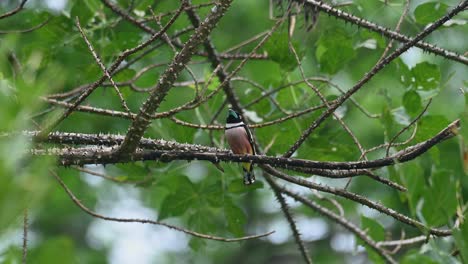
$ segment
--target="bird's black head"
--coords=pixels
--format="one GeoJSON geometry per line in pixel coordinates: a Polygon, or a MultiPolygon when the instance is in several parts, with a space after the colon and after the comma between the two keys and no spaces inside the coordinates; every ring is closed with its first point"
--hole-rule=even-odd
{"type": "Polygon", "coordinates": [[[228,111],[228,115],[226,121],[226,123],[237,123],[242,122],[242,120],[240,114],[233,110],[234,109],[229,109],[228,111]]]}

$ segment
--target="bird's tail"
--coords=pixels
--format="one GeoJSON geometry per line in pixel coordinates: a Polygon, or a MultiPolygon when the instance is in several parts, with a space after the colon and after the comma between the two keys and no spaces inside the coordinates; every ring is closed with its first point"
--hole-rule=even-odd
{"type": "Polygon", "coordinates": [[[251,163],[244,163],[243,167],[244,175],[244,183],[245,185],[249,185],[255,182],[255,178],[253,170],[253,164],[251,163]]]}

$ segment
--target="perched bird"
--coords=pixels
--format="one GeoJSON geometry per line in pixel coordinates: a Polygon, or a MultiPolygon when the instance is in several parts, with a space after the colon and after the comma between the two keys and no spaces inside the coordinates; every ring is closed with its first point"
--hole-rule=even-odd
{"type": "MultiPolygon", "coordinates": [[[[225,133],[226,138],[234,154],[251,154],[255,155],[255,150],[253,145],[253,141],[251,133],[247,126],[244,124],[239,113],[231,109],[228,110],[228,115],[226,120],[225,133]]],[[[248,185],[255,182],[255,177],[253,173],[253,166],[252,162],[243,163],[244,179],[244,184],[248,185]]]]}

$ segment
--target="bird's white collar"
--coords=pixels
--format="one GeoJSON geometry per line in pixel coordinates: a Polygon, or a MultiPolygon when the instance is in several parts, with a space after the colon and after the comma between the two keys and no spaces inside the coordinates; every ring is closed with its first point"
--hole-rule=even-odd
{"type": "Polygon", "coordinates": [[[230,128],[243,126],[244,124],[243,122],[239,122],[237,123],[226,123],[226,124],[225,128],[228,129],[230,128]]]}

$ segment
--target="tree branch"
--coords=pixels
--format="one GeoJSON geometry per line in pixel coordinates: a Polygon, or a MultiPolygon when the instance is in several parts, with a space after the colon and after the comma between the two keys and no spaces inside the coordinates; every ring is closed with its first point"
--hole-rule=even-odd
{"type": "Polygon", "coordinates": [[[84,206],[80,201],[65,184],[61,179],[54,171],[50,170],[50,172],[55,178],[71,199],[78,207],[86,213],[94,217],[104,220],[109,221],[130,223],[133,222],[145,224],[150,224],[164,226],[169,228],[196,237],[224,242],[236,242],[259,238],[267,236],[275,232],[276,231],[271,231],[267,233],[256,235],[242,237],[236,238],[227,238],[215,236],[208,235],[200,233],[179,227],[165,223],[157,221],[147,219],[127,218],[120,218],[105,216],[97,213],[84,206]]]}
{"type": "Polygon", "coordinates": [[[379,244],[375,242],[372,238],[367,235],[364,230],[361,229],[355,225],[344,218],[325,208],[321,206],[315,202],[303,197],[288,190],[284,188],[280,188],[281,192],[291,197],[309,207],[326,217],[337,223],[356,235],[360,238],[367,244],[370,246],[381,256],[389,263],[397,263],[385,250],[381,248],[379,244]]]}
{"type": "MultiPolygon", "coordinates": [[[[142,140],[139,144],[141,148],[136,152],[127,156],[123,157],[111,152],[122,142],[122,137],[111,135],[91,135],[70,133],[66,134],[59,133],[50,135],[50,143],[57,142],[70,142],[74,144],[96,144],[96,146],[87,147],[75,149],[74,148],[54,149],[38,149],[32,150],[32,154],[37,155],[48,155],[59,156],[60,164],[65,165],[106,164],[134,161],[159,160],[166,162],[177,160],[204,160],[214,162],[224,161],[237,162],[253,162],[259,164],[268,164],[277,167],[294,170],[295,167],[331,170],[347,170],[370,169],[379,168],[409,161],[423,154],[437,144],[454,136],[458,133],[459,120],[456,120],[433,137],[427,140],[406,148],[388,157],[366,161],[338,162],[332,162],[314,161],[301,159],[276,157],[261,155],[251,155],[247,154],[241,155],[232,154],[223,149],[213,148],[199,145],[185,144],[162,140],[142,140]],[[146,148],[145,144],[149,144],[152,148],[146,148]],[[103,144],[110,147],[102,147],[103,144]],[[163,149],[161,146],[167,146],[163,149]]],[[[24,132],[32,136],[37,135],[37,132],[24,132]]],[[[41,142],[48,142],[47,139],[35,138],[41,142]]]]}
{"type": "Polygon", "coordinates": [[[295,222],[292,214],[288,205],[286,201],[281,193],[281,189],[279,187],[275,182],[273,178],[266,173],[265,178],[271,187],[277,200],[280,203],[281,209],[293,233],[293,235],[301,253],[306,263],[311,264],[313,263],[310,257],[307,249],[304,244],[304,242],[301,238],[300,234],[295,222]]]}
{"type": "Polygon", "coordinates": [[[363,196],[353,193],[347,191],[343,189],[339,189],[311,182],[298,177],[293,177],[279,171],[275,169],[268,165],[262,165],[262,168],[268,173],[274,176],[298,185],[340,196],[367,206],[380,212],[390,216],[397,220],[401,222],[417,228],[425,230],[432,234],[439,236],[448,236],[452,234],[452,230],[445,230],[427,227],[422,223],[418,221],[400,213],[377,202],[370,200],[363,196]]]}
{"type": "Polygon", "coordinates": [[[28,210],[29,209],[25,208],[23,214],[23,236],[22,255],[22,263],[25,264],[27,263],[28,242],[28,224],[29,226],[28,219],[28,210]]]}
{"type": "Polygon", "coordinates": [[[88,47],[88,48],[92,54],[93,57],[111,84],[114,88],[121,102],[121,104],[124,110],[130,115],[133,114],[127,105],[127,104],[122,94],[113,79],[111,75],[102,62],[99,56],[96,52],[91,43],[86,36],[83,29],[82,28],[79,20],[77,16],[76,18],[76,25],[81,35],[88,47]]]}
{"type": "MultiPolygon", "coordinates": [[[[383,27],[359,17],[358,17],[335,8],[329,5],[324,2],[316,0],[294,0],[311,7],[316,8],[324,12],[337,18],[345,21],[381,34],[389,38],[399,41],[403,43],[414,42],[416,47],[423,49],[424,51],[432,53],[443,57],[449,59],[468,65],[468,58],[464,56],[451,51],[446,50],[429,43],[423,42],[419,40],[415,41],[415,38],[411,38],[395,31],[383,27]]],[[[463,10],[463,8],[457,12],[463,10]]]]}
{"type": "Polygon", "coordinates": [[[10,16],[14,15],[19,12],[23,9],[25,4],[26,4],[27,0],[22,0],[18,6],[14,9],[5,13],[0,15],[0,19],[3,19],[10,16]]]}

